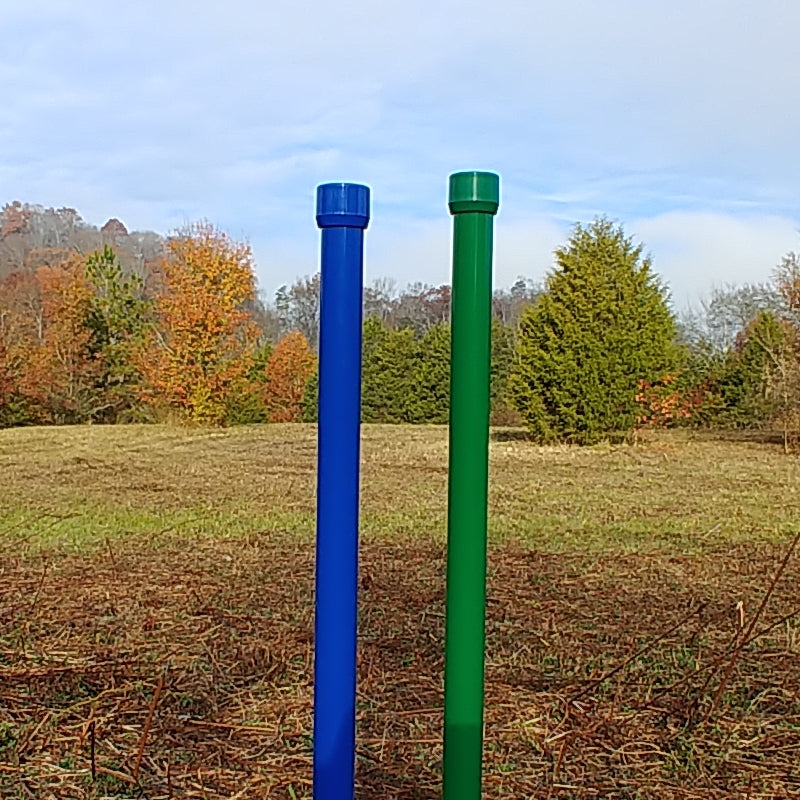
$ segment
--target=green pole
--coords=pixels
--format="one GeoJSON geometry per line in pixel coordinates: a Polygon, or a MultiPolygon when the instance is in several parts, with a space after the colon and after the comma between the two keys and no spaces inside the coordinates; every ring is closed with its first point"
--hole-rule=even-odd
{"type": "Polygon", "coordinates": [[[481,800],[483,724],[487,530],[493,220],[499,205],[499,175],[483,172],[463,172],[449,176],[449,208],[454,217],[452,298],[451,380],[448,515],[444,727],[443,800],[481,800]]]}

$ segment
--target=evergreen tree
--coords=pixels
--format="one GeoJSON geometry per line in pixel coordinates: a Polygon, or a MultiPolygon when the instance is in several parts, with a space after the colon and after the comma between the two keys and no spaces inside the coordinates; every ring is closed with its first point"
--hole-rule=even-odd
{"type": "Polygon", "coordinates": [[[267,381],[267,366],[272,355],[274,348],[271,342],[262,340],[253,351],[250,358],[250,363],[244,376],[240,381],[236,391],[232,391],[227,398],[225,423],[229,425],[244,425],[265,423],[269,421],[269,417],[265,400],[267,381]]]}
{"type": "Polygon", "coordinates": [[[381,319],[376,316],[370,316],[364,321],[362,336],[362,372],[361,413],[363,422],[383,422],[385,400],[381,382],[381,366],[378,355],[388,334],[381,319]]]}
{"type": "Polygon", "coordinates": [[[378,318],[370,318],[365,322],[363,338],[362,386],[362,418],[363,422],[398,423],[414,421],[416,401],[415,379],[418,373],[421,349],[412,329],[386,330],[378,318]]]}
{"type": "Polygon", "coordinates": [[[697,422],[725,427],[743,428],[763,426],[776,414],[776,402],[769,397],[768,387],[770,372],[785,349],[786,336],[779,319],[773,312],[762,311],[739,333],[734,344],[719,360],[719,365],[715,371],[708,370],[706,380],[710,400],[697,422]]]}
{"type": "Polygon", "coordinates": [[[86,324],[91,333],[90,348],[94,357],[101,360],[104,368],[99,387],[105,394],[97,419],[108,422],[118,422],[121,415],[133,415],[138,402],[138,390],[139,374],[131,359],[132,348],[142,340],[151,310],[151,303],[144,297],[143,282],[137,275],[125,275],[114,250],[106,244],[102,250],[92,253],[86,260],[86,278],[95,290],[86,324]]]}
{"type": "Polygon", "coordinates": [[[319,372],[317,368],[307,382],[302,402],[302,412],[301,421],[307,423],[317,423],[319,411],[319,372]]]}
{"type": "Polygon", "coordinates": [[[419,344],[420,355],[417,367],[417,373],[412,388],[414,401],[409,421],[422,423],[445,424],[449,417],[450,367],[450,325],[440,322],[429,329],[419,344]]]}
{"type": "Polygon", "coordinates": [[[499,425],[506,425],[519,419],[515,410],[510,407],[508,385],[514,361],[514,337],[513,328],[505,323],[498,317],[494,317],[492,321],[491,344],[491,386],[490,395],[492,424],[499,425]]]}
{"type": "Polygon", "coordinates": [[[651,270],[651,259],[617,226],[603,217],[586,226],[576,225],[568,244],[556,250],[556,269],[547,277],[546,290],[522,316],[518,332],[515,368],[510,380],[510,395],[532,433],[541,441],[562,440],[588,444],[616,432],[633,430],[637,417],[636,397],[639,380],[658,380],[677,367],[676,324],[668,305],[668,293],[651,270]]]}

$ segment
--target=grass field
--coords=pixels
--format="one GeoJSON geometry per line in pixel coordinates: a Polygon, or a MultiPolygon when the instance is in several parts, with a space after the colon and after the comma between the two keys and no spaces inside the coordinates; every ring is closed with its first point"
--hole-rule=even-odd
{"type": "MultiPolygon", "coordinates": [[[[278,425],[201,431],[151,426],[14,429],[0,432],[0,507],[2,540],[28,553],[42,548],[87,553],[121,537],[154,543],[162,531],[192,537],[234,538],[262,532],[286,532],[301,542],[314,535],[315,428],[303,425],[278,425]]],[[[665,435],[639,447],[541,448],[520,439],[517,431],[498,431],[491,447],[490,536],[494,543],[511,541],[545,551],[651,552],[668,550],[694,552],[725,543],[781,541],[800,517],[800,461],[783,456],[779,447],[752,442],[665,435]]],[[[446,520],[447,434],[445,427],[365,426],[363,439],[362,526],[367,541],[444,541],[446,520]]]]}
{"type": "MultiPolygon", "coordinates": [[[[312,426],[278,425],[217,431],[135,426],[0,430],[0,795],[4,798],[310,798],[315,430],[312,426]]],[[[654,436],[636,446],[537,447],[513,431],[495,431],[491,449],[490,538],[485,785],[486,799],[536,797],[800,797],[800,568],[792,548],[800,517],[800,462],[769,443],[682,434],[654,436]]],[[[437,797],[440,781],[446,467],[446,428],[366,426],[363,433],[361,615],[358,766],[359,798],[421,800],[437,797]]]]}

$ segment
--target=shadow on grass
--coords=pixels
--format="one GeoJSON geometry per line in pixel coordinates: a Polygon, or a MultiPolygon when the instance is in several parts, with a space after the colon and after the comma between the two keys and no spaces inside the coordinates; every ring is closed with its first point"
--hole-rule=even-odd
{"type": "Polygon", "coordinates": [[[490,430],[490,440],[496,442],[514,442],[518,441],[535,442],[534,438],[526,428],[499,428],[490,430]]]}
{"type": "MultiPolygon", "coordinates": [[[[694,439],[709,441],[719,441],[737,443],[748,443],[784,446],[785,435],[783,431],[777,430],[737,429],[700,429],[691,431],[694,439]]],[[[797,440],[798,434],[790,432],[788,438],[790,443],[797,440]]]]}
{"type": "MultiPolygon", "coordinates": [[[[659,429],[660,435],[669,435],[673,433],[691,438],[697,441],[762,444],[783,447],[786,439],[784,432],[780,430],[680,428],[666,431],[659,429]]],[[[492,442],[524,442],[537,443],[536,439],[525,427],[500,427],[491,429],[490,438],[492,442]]],[[[627,431],[608,432],[600,440],[612,445],[633,444],[636,440],[635,433],[627,431]]],[[[800,432],[789,432],[788,442],[792,450],[796,450],[800,441],[800,432]]],[[[566,444],[578,444],[567,439],[566,444]]]]}

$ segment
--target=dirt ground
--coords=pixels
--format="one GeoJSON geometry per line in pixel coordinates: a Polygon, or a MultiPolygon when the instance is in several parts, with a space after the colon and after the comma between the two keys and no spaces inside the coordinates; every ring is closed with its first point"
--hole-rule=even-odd
{"type": "MultiPolygon", "coordinates": [[[[156,548],[121,539],[92,554],[0,558],[0,795],[4,798],[310,798],[313,598],[313,546],[289,535],[265,534],[234,540],[163,538],[156,548]]],[[[693,555],[542,553],[509,543],[492,547],[489,586],[484,790],[486,798],[763,798],[800,796],[800,567],[789,543],[730,546],[693,555]]],[[[372,800],[430,800],[440,794],[444,557],[441,543],[369,542],[364,546],[361,569],[357,797],[372,800]]]]}

